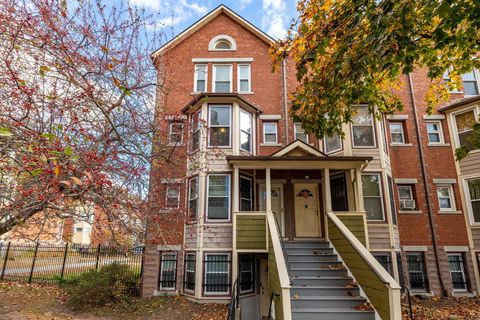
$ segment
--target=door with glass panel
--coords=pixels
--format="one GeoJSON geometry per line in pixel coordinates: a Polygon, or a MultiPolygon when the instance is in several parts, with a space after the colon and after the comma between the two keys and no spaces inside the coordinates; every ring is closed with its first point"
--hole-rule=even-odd
{"type": "MultiPolygon", "coordinates": [[[[279,225],[280,230],[283,237],[285,234],[284,218],[283,201],[283,185],[271,185],[271,200],[272,212],[274,213],[279,225]]],[[[260,205],[260,211],[266,211],[266,186],[261,184],[260,189],[260,196],[261,200],[260,205]]]]}

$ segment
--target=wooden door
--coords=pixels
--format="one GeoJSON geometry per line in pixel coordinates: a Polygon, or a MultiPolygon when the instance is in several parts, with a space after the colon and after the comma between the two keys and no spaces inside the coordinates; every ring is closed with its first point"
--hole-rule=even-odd
{"type": "Polygon", "coordinates": [[[320,237],[320,232],[318,209],[318,184],[294,184],[294,199],[296,235],[298,237],[320,237]]]}

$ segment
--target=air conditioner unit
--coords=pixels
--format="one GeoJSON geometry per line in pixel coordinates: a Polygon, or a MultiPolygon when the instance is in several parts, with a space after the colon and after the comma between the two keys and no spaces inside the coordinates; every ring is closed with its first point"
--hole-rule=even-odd
{"type": "Polygon", "coordinates": [[[400,202],[400,208],[403,210],[414,210],[415,208],[415,200],[405,199],[401,199],[400,202]]]}

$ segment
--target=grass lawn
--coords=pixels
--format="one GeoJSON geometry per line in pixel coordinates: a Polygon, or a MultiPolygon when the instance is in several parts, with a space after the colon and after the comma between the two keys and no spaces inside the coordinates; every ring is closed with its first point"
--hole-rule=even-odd
{"type": "Polygon", "coordinates": [[[128,319],[137,320],[143,319],[162,320],[226,320],[226,306],[215,304],[199,304],[191,302],[180,296],[168,297],[159,297],[148,299],[132,298],[107,306],[80,313],[70,309],[65,305],[66,295],[56,286],[48,286],[35,284],[31,285],[17,282],[13,283],[5,282],[0,282],[0,320],[81,320],[98,320],[128,319]]]}

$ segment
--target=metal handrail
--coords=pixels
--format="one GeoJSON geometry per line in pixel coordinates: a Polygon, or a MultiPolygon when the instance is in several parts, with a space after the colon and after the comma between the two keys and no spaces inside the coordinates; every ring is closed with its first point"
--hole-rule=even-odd
{"type": "Polygon", "coordinates": [[[288,255],[286,253],[286,249],[284,241],[280,228],[278,220],[276,215],[274,212],[273,216],[275,221],[275,223],[279,236],[282,249],[282,251],[287,269],[289,280],[290,278],[290,286],[291,284],[291,280],[290,273],[291,275],[290,264],[288,259],[288,255]]]}
{"type": "Polygon", "coordinates": [[[277,294],[276,294],[272,292],[271,294],[269,306],[269,309],[268,318],[266,319],[271,320],[272,318],[272,304],[274,297],[278,297],[281,295],[277,294]]]}
{"type": "Polygon", "coordinates": [[[412,320],[414,319],[413,314],[411,298],[411,294],[410,289],[406,286],[401,287],[404,289],[405,289],[407,295],[409,311],[410,319],[412,320]]]}
{"type": "Polygon", "coordinates": [[[228,314],[227,319],[230,320],[235,320],[235,311],[238,307],[239,300],[238,283],[238,278],[237,278],[234,283],[232,287],[232,295],[228,310],[228,314]]]}

